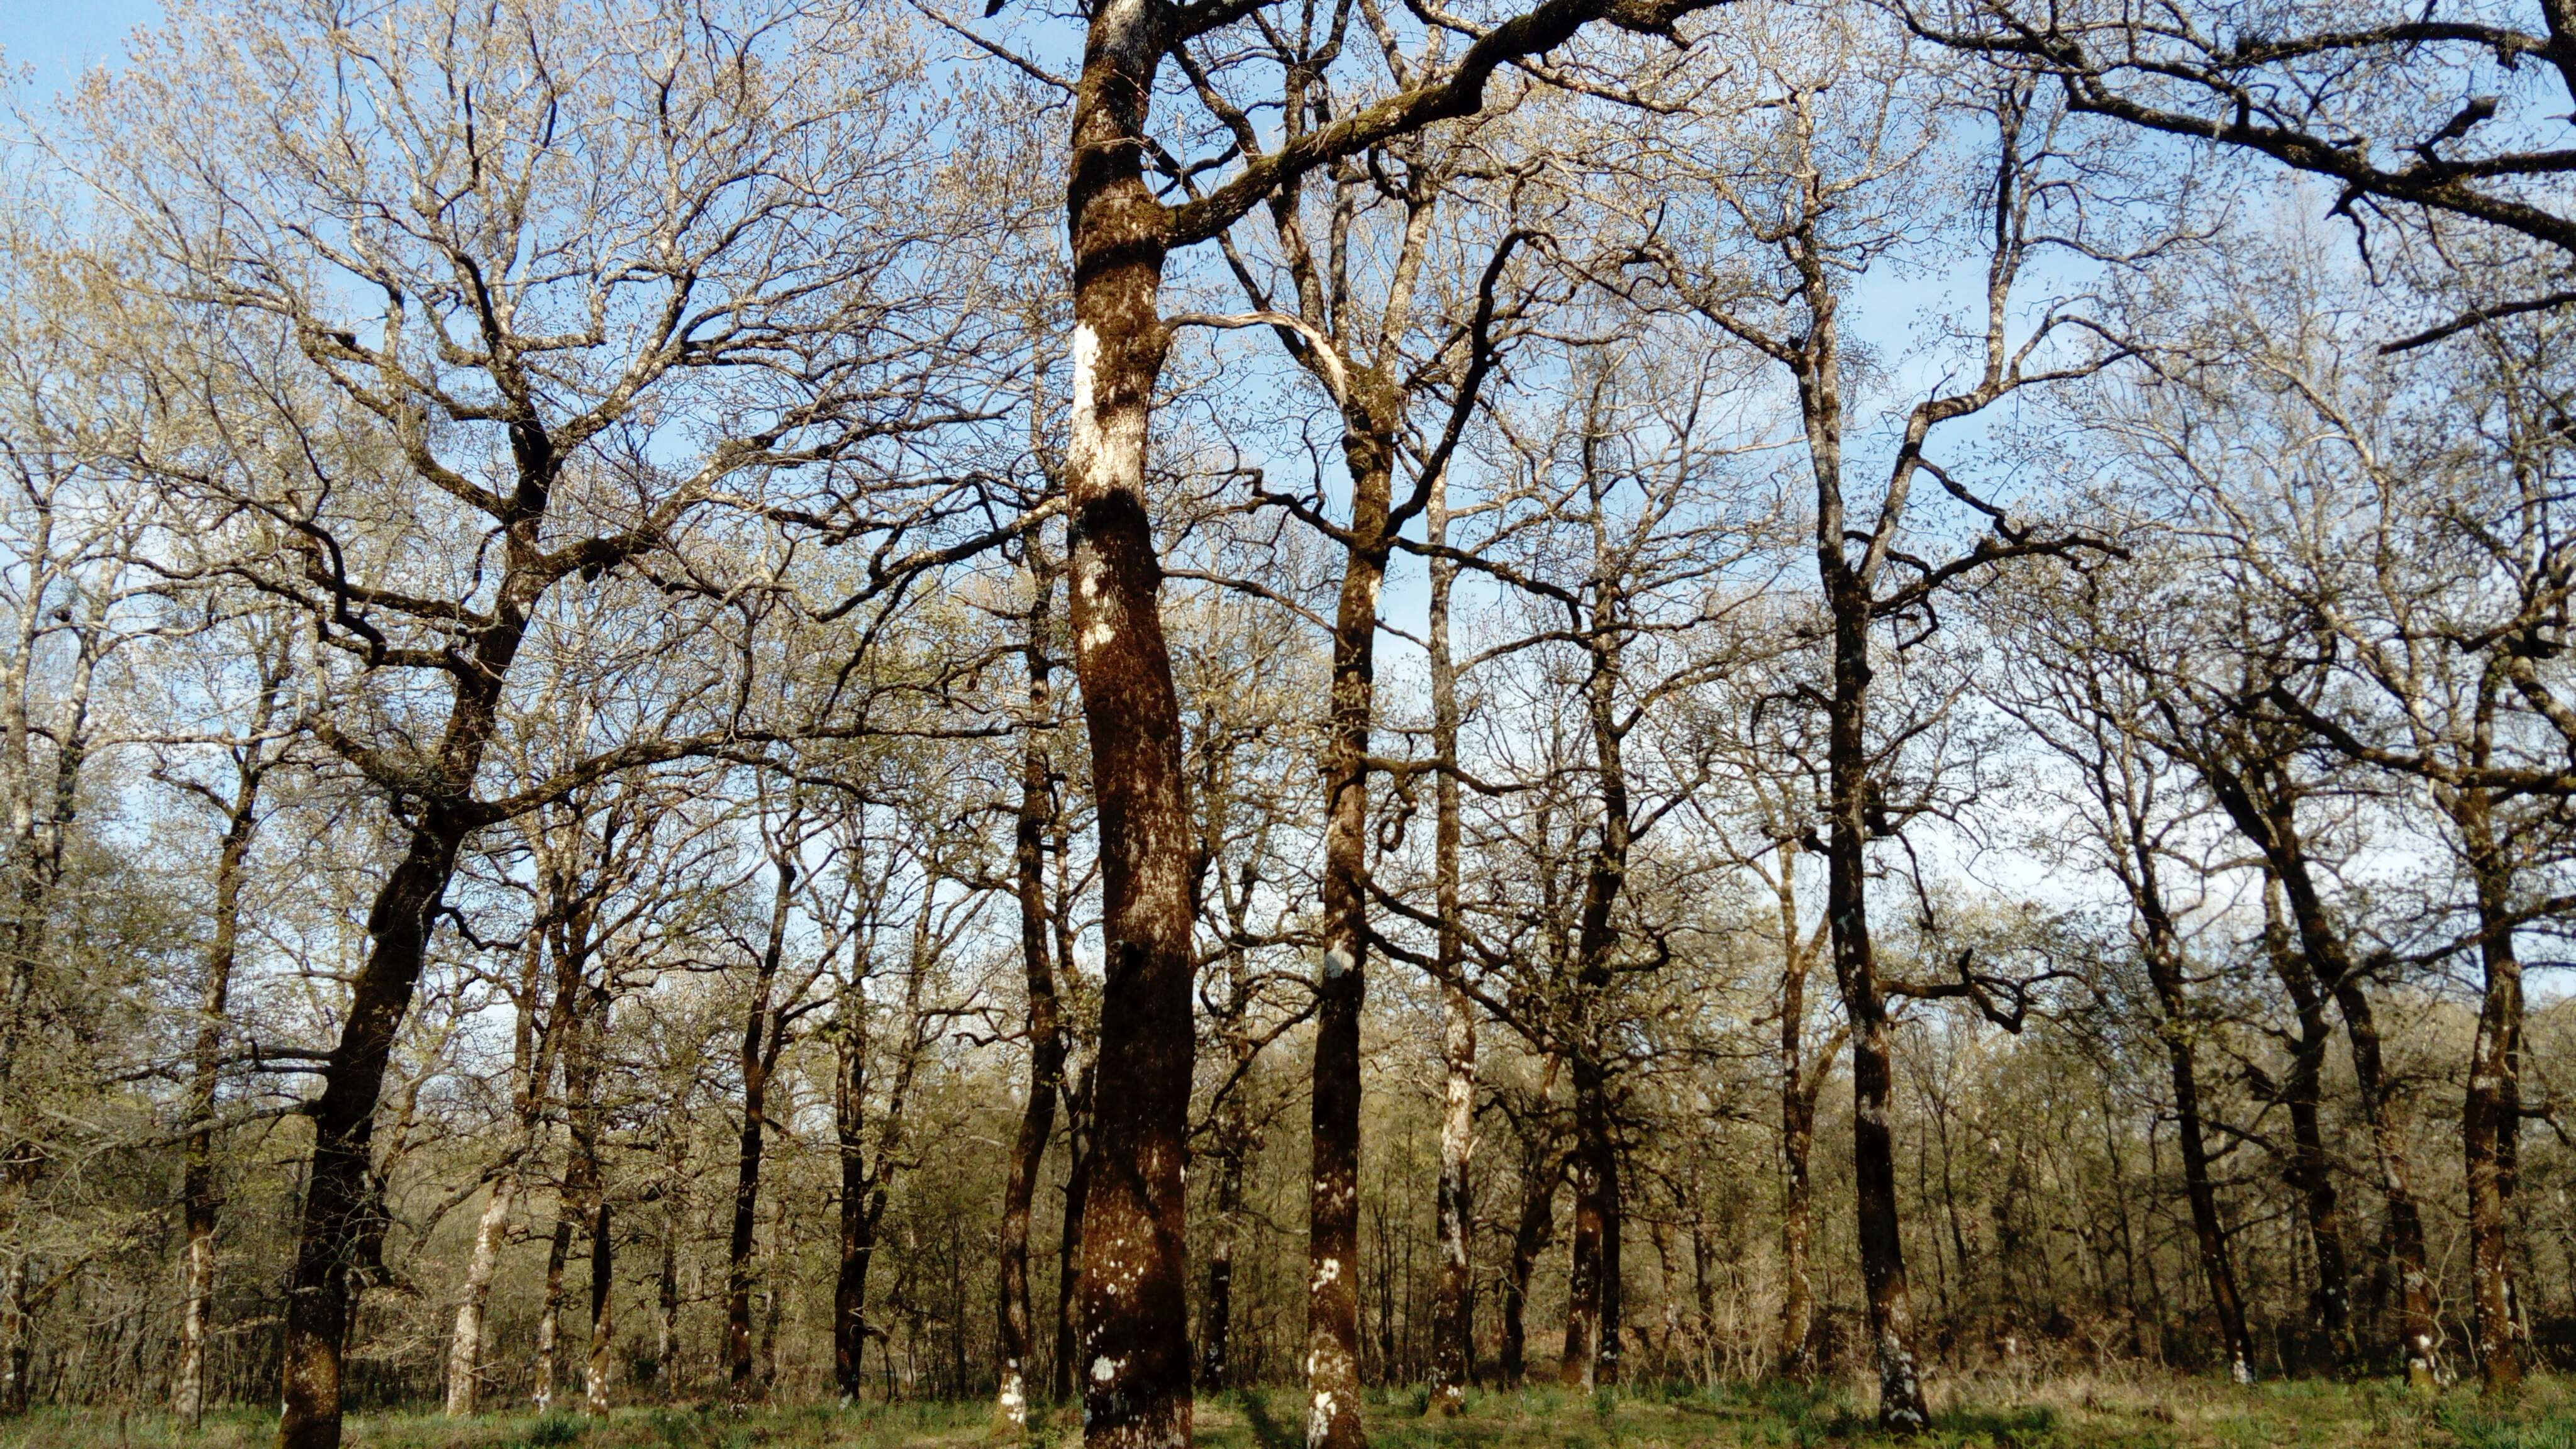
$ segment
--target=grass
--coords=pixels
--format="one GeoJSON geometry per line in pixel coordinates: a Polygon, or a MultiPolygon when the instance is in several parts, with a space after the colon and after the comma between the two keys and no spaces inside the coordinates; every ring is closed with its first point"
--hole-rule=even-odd
{"type": "MultiPolygon", "coordinates": [[[[1934,1426],[1907,1442],[1875,1433],[1861,1386],[1841,1383],[1640,1387],[1586,1396],[1553,1388],[1470,1393],[1463,1416],[1428,1418],[1420,1388],[1372,1392],[1366,1412],[1374,1449],[1787,1449],[1793,1446],[1918,1446],[1922,1449],[2277,1449],[2576,1449],[2576,1385],[2541,1379],[2513,1403],[2492,1403],[2465,1389],[2430,1397],[2391,1383],[2292,1382],[2240,1388],[2212,1381],[2149,1376],[2079,1375],[2061,1378],[1969,1377],[1934,1383],[1934,1426]]],[[[354,1416],[348,1425],[348,1449],[965,1449],[993,1444],[990,1406],[980,1402],[771,1408],[629,1407],[596,1421],[573,1414],[494,1414],[456,1422],[430,1412],[354,1416]]],[[[0,1427],[0,1449],[265,1449],[274,1417],[243,1409],[214,1414],[193,1434],[163,1415],[46,1408],[0,1427]]],[[[1198,1403],[1197,1442],[1209,1449],[1302,1449],[1305,1412],[1296,1390],[1274,1389],[1208,1394],[1198,1403]]],[[[1060,1407],[1042,1414],[1032,1449],[1075,1449],[1079,1416],[1060,1407]]]]}

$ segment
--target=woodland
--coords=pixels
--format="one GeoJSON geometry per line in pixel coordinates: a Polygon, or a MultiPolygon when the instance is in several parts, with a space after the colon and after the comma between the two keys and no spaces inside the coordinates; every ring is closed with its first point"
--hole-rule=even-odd
{"type": "Polygon", "coordinates": [[[1444,1424],[1726,1443],[1757,1410],[1779,1434],[2037,1442],[2085,1415],[2131,1414],[2142,1445],[2258,1401],[2359,1416],[2309,1442],[2483,1441],[2576,1359],[2576,667],[2576,4],[2556,0],[1602,0],[369,0],[173,0],[55,94],[15,81],[0,200],[0,1440],[243,1443],[561,1443],[761,1421],[797,1443],[1432,1444],[1444,1424]]]}

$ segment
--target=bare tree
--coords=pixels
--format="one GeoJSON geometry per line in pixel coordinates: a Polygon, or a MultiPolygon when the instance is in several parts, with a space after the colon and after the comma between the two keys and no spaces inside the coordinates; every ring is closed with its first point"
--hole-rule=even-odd
{"type": "MultiPolygon", "coordinates": [[[[1935,429],[1973,417],[2026,388],[2090,376],[2116,358],[2119,349],[2053,351],[2095,339],[2081,316],[2052,310],[2033,325],[2015,327],[2013,303],[2031,259],[2071,240],[2054,232],[2053,208],[2065,184],[2059,113],[2039,102],[2025,81],[1968,100],[1995,140],[1980,162],[1978,213],[1989,229],[1982,303],[1961,338],[1974,355],[1966,387],[1942,386],[1902,409],[1901,434],[1876,496],[1856,510],[1846,484],[1847,437],[1852,425],[1840,315],[1850,276],[1890,249],[1901,234],[1887,188],[1933,155],[1936,100],[1909,92],[1914,79],[1875,72],[1861,32],[1831,18],[1766,52],[1762,99],[1778,120],[1763,139],[1779,160],[1755,180],[1707,177],[1725,212],[1776,258],[1748,277],[1701,269],[1666,245],[1645,251],[1684,304],[1782,367],[1793,379],[1814,496],[1814,551],[1830,640],[1829,681],[1814,695],[1826,721],[1826,855],[1833,963],[1851,1033],[1859,1236],[1884,1428],[1911,1429],[1927,1425],[1911,1296],[1903,1258],[1889,1096],[1893,1085],[1889,997],[1916,994],[1881,971],[1868,928],[1869,842],[1896,834],[1912,809],[1891,780],[1892,753],[1913,730],[1874,737],[1871,698],[1881,625],[1910,620],[1917,640],[1936,626],[1940,591],[2015,558],[2084,552],[2088,539],[2035,532],[1962,485],[1926,454],[1935,429]],[[1935,564],[1899,546],[1914,484],[1927,475],[1990,524],[1967,551],[1935,564]],[[1828,93],[1845,76],[1861,81],[1866,99],[1849,100],[1850,87],[1828,93]]],[[[1958,980],[1914,985],[1946,995],[1989,995],[1963,968],[1958,980]]]]}
{"type": "MultiPolygon", "coordinates": [[[[908,203],[906,146],[892,132],[906,73],[869,28],[789,7],[687,13],[646,3],[553,18],[436,3],[397,7],[353,27],[325,7],[286,1],[179,24],[143,43],[152,56],[86,102],[76,164],[122,204],[150,260],[145,282],[213,328],[249,324],[281,349],[255,369],[279,383],[222,397],[218,425],[235,445],[299,463],[240,472],[181,455],[154,459],[177,479],[231,501],[246,542],[275,539],[276,555],[243,554],[236,576],[309,612],[327,645],[367,673],[346,705],[311,720],[319,737],[402,807],[412,826],[371,913],[374,944],[323,1070],[292,1305],[282,1444],[320,1449],[338,1443],[347,1277],[363,1211],[371,1128],[388,1061],[425,962],[432,921],[467,835],[553,792],[498,803],[475,793],[514,664],[557,586],[631,568],[746,476],[854,458],[868,441],[960,413],[931,391],[938,328],[893,261],[913,254],[936,212],[908,203]],[[672,438],[664,410],[693,397],[709,443],[676,467],[644,464],[636,429],[672,438]],[[355,504],[421,520],[411,546],[377,542],[355,504]],[[400,680],[444,704],[396,707],[371,682],[400,680]],[[897,358],[877,345],[896,330],[910,334],[897,358]]],[[[613,770],[623,758],[595,757],[574,778],[613,770]]],[[[210,332],[205,346],[219,363],[234,340],[210,332]]]]}

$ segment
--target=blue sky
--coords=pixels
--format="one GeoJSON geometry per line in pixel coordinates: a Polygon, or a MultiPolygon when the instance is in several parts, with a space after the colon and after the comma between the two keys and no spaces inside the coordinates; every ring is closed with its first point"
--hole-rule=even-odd
{"type": "Polygon", "coordinates": [[[34,91],[48,99],[84,70],[119,59],[126,36],[139,26],[153,22],[162,14],[158,0],[0,0],[0,51],[11,70],[31,69],[34,91]]]}

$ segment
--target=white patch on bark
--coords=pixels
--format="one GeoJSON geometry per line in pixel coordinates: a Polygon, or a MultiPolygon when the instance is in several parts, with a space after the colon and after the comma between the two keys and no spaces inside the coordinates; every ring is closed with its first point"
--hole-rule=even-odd
{"type": "Polygon", "coordinates": [[[1306,1441],[1311,1445],[1320,1444],[1327,1440],[1337,1401],[1331,1391],[1319,1391],[1313,1397],[1306,1441]]]}
{"type": "Polygon", "coordinates": [[[1884,1331],[1881,1340],[1882,1372],[1882,1421],[1889,1427],[1908,1429],[1925,1427],[1926,1421],[1917,1407],[1921,1396],[1917,1368],[1912,1354],[1894,1331],[1884,1331]],[[1899,1405],[1891,1409],[1886,1405],[1891,1399],[1899,1405]]]}
{"type": "MultiPolygon", "coordinates": [[[[1110,421],[1103,422],[1100,409],[1101,340],[1088,322],[1077,325],[1072,346],[1069,465],[1077,498],[1102,496],[1118,487],[1134,487],[1142,478],[1146,420],[1143,407],[1131,404],[1119,407],[1110,421]]],[[[1084,578],[1076,581],[1089,597],[1098,587],[1095,580],[1084,578]]],[[[1126,9],[1141,10],[1141,0],[1126,9]]]]}
{"type": "MultiPolygon", "coordinates": [[[[1071,349],[1072,375],[1070,405],[1071,444],[1074,457],[1097,456],[1100,439],[1096,403],[1096,378],[1099,350],[1098,335],[1087,321],[1076,326],[1071,349]]],[[[1082,582],[1087,589],[1096,589],[1095,582],[1086,577],[1082,582]]]]}

